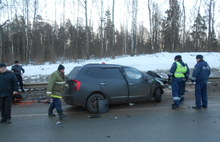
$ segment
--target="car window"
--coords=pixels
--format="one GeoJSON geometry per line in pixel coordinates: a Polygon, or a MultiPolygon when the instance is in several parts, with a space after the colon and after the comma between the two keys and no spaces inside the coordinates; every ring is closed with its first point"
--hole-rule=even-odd
{"type": "Polygon", "coordinates": [[[91,68],[86,71],[86,75],[87,75],[93,78],[100,79],[122,79],[123,77],[119,69],[117,68],[91,68]]]}
{"type": "Polygon", "coordinates": [[[72,71],[71,71],[67,77],[69,79],[71,79],[75,78],[81,68],[82,67],[74,67],[72,71]]]}
{"type": "Polygon", "coordinates": [[[124,70],[127,78],[128,77],[130,79],[141,79],[142,77],[142,73],[136,69],[135,68],[131,68],[128,67],[124,68],[124,70]]]}
{"type": "Polygon", "coordinates": [[[120,70],[117,68],[103,68],[105,69],[101,69],[101,74],[99,75],[101,78],[114,79],[122,79],[123,77],[120,70]]]}

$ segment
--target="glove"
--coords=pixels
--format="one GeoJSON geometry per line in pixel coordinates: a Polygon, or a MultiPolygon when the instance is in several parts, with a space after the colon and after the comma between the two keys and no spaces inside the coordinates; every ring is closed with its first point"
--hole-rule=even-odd
{"type": "Polygon", "coordinates": [[[194,78],[193,76],[191,79],[192,82],[195,82],[196,80],[195,76],[194,78]]]}
{"type": "Polygon", "coordinates": [[[168,83],[172,82],[171,81],[172,75],[170,74],[168,74],[168,83]]]}
{"type": "Polygon", "coordinates": [[[182,80],[184,80],[185,83],[188,79],[188,77],[186,77],[182,80]]]}
{"type": "Polygon", "coordinates": [[[50,92],[46,92],[46,93],[49,97],[52,93],[50,92]]]}

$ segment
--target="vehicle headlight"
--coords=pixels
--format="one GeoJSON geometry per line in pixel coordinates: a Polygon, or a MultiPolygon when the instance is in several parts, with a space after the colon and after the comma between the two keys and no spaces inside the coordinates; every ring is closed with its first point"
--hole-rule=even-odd
{"type": "Polygon", "coordinates": [[[159,83],[160,83],[161,86],[165,86],[165,84],[160,80],[156,78],[154,79],[159,83]]]}

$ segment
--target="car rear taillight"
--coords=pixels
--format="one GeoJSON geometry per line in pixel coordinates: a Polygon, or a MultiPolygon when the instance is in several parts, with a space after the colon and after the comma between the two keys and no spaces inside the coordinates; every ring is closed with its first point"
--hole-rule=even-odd
{"type": "Polygon", "coordinates": [[[74,84],[74,89],[75,91],[79,91],[80,90],[81,82],[77,80],[73,80],[74,84]]]}

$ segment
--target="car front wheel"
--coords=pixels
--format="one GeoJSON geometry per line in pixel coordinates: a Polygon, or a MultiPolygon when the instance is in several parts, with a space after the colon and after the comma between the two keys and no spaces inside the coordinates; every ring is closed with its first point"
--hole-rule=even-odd
{"type": "Polygon", "coordinates": [[[161,102],[162,94],[161,90],[162,89],[158,88],[154,91],[154,94],[155,102],[161,102]]]}
{"type": "Polygon", "coordinates": [[[87,108],[89,112],[98,113],[99,111],[98,100],[101,100],[105,98],[100,94],[93,94],[88,98],[87,103],[87,108]]]}

